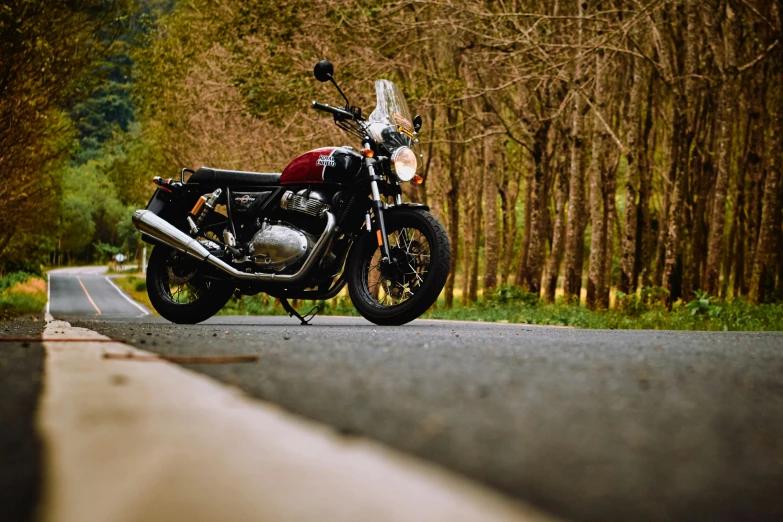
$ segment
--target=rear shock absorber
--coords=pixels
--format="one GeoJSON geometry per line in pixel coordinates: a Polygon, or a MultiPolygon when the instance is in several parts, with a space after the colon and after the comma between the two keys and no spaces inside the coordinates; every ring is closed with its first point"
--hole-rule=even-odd
{"type": "Polygon", "coordinates": [[[187,217],[187,221],[191,232],[194,235],[198,233],[200,227],[206,218],[215,208],[222,192],[223,191],[219,188],[212,193],[202,195],[197,201],[187,217]]]}

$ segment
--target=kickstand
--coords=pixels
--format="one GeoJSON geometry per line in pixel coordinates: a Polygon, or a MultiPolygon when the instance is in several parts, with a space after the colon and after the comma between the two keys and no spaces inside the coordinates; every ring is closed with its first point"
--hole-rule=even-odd
{"type": "Polygon", "coordinates": [[[284,309],[289,315],[291,317],[295,316],[301,321],[301,325],[309,325],[311,320],[321,311],[321,307],[317,305],[310,310],[305,316],[300,315],[290,304],[286,298],[280,298],[280,301],[284,309]]]}

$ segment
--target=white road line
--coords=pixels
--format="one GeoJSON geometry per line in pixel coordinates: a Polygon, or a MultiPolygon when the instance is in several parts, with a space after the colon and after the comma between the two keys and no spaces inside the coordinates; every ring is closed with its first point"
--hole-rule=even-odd
{"type": "Polygon", "coordinates": [[[142,315],[138,316],[139,317],[150,315],[150,312],[130,297],[118,286],[108,277],[110,276],[105,276],[106,281],[113,287],[114,287],[121,296],[127,301],[142,312],[142,315]]]}
{"type": "Polygon", "coordinates": [[[44,314],[44,318],[47,323],[51,322],[53,319],[53,317],[50,313],[51,291],[51,277],[49,273],[47,273],[47,301],[44,314]]]}
{"type": "Polygon", "coordinates": [[[89,301],[97,312],[97,315],[101,315],[101,311],[92,298],[87,290],[80,277],[81,276],[77,276],[77,279],[82,288],[86,295],[89,301]]]}
{"type": "Polygon", "coordinates": [[[38,424],[45,446],[45,481],[41,517],[42,522],[165,522],[173,520],[224,521],[307,521],[374,522],[422,520],[440,522],[546,521],[553,518],[449,472],[361,438],[345,438],[325,426],[298,418],[268,403],[252,399],[205,376],[165,362],[137,362],[102,359],[102,353],[147,353],[119,343],[89,343],[90,339],[105,338],[91,331],[53,320],[43,332],[45,350],[44,387],[38,411],[38,424]],[[84,342],[54,343],[45,340],[59,337],[84,338],[84,342]]]}

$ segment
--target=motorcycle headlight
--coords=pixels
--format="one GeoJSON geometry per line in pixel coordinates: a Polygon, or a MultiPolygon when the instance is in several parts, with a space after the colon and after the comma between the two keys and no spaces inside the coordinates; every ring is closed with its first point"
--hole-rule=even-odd
{"type": "Polygon", "coordinates": [[[400,182],[407,182],[414,178],[417,168],[417,160],[415,154],[411,148],[403,146],[395,150],[391,158],[393,170],[400,182]]]}

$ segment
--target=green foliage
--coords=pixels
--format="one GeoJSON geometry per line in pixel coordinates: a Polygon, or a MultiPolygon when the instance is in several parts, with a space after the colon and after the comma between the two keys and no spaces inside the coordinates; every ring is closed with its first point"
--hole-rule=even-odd
{"type": "Polygon", "coordinates": [[[739,298],[721,302],[702,293],[696,300],[684,304],[679,302],[669,311],[663,303],[666,294],[664,289],[657,287],[646,288],[639,297],[618,295],[618,307],[613,310],[591,311],[584,306],[560,302],[553,304],[544,304],[525,296],[525,291],[513,289],[498,290],[490,299],[467,306],[457,305],[450,310],[442,307],[435,307],[425,314],[425,318],[517,323],[568,326],[581,328],[604,329],[695,330],[728,331],[783,331],[783,304],[766,304],[754,306],[739,298]]]}
{"type": "MultiPolygon", "coordinates": [[[[41,291],[34,288],[21,290],[13,289],[16,285],[25,283],[32,279],[38,278],[37,274],[18,271],[10,273],[0,279],[0,320],[7,320],[12,319],[26,313],[36,313],[42,310],[46,303],[47,297],[45,290],[41,291]]],[[[39,286],[45,289],[45,285],[41,285],[39,280],[39,286]]]]}
{"type": "Polygon", "coordinates": [[[659,312],[666,309],[666,297],[670,294],[664,287],[648,287],[642,289],[638,297],[636,294],[628,295],[622,292],[616,292],[616,310],[631,317],[639,317],[642,313],[649,312],[659,312]]]}
{"type": "Polygon", "coordinates": [[[484,305],[488,307],[495,308],[506,306],[512,306],[516,304],[523,306],[536,306],[539,302],[539,297],[523,288],[511,285],[500,285],[489,298],[485,300],[484,305]]]}
{"type": "Polygon", "coordinates": [[[134,118],[134,109],[128,91],[128,86],[110,81],[105,85],[100,87],[91,98],[76,105],[71,112],[80,135],[80,150],[76,159],[78,163],[84,163],[92,159],[99,159],[103,153],[103,143],[112,138],[116,128],[125,132],[134,118]]]}
{"type": "Polygon", "coordinates": [[[23,283],[27,281],[31,278],[35,277],[40,274],[35,274],[22,271],[16,271],[8,274],[1,278],[0,279],[0,292],[4,291],[15,285],[19,283],[23,283]]]}
{"type": "MultiPolygon", "coordinates": [[[[0,39],[3,43],[0,64],[3,78],[0,99],[0,171],[7,182],[3,188],[3,204],[0,210],[0,266],[6,269],[19,265],[21,261],[42,262],[56,245],[57,223],[62,169],[71,151],[70,144],[76,128],[66,109],[83,101],[102,79],[93,72],[95,64],[111,54],[111,44],[123,29],[121,22],[132,0],[76,0],[65,2],[52,2],[40,0],[6,0],[0,8],[0,39]]],[[[80,209],[72,208],[73,213],[78,214],[80,209]]]]}
{"type": "Polygon", "coordinates": [[[0,294],[0,320],[10,320],[21,315],[38,313],[42,310],[46,303],[46,296],[26,294],[27,293],[12,293],[10,294],[0,294]]]}
{"type": "Polygon", "coordinates": [[[707,317],[715,317],[719,316],[723,308],[712,303],[715,300],[709,296],[706,292],[700,290],[696,290],[696,299],[695,299],[687,303],[685,307],[692,316],[707,317]]]}
{"type": "MultiPolygon", "coordinates": [[[[225,307],[220,311],[220,315],[288,315],[277,300],[265,294],[258,294],[253,296],[244,296],[240,299],[233,297],[225,307]]],[[[348,296],[339,296],[328,301],[300,301],[296,303],[298,311],[303,314],[309,311],[315,306],[319,306],[321,310],[318,315],[357,316],[358,314],[348,296]]]]}
{"type": "Polygon", "coordinates": [[[128,275],[124,276],[116,277],[112,279],[121,289],[132,297],[136,301],[143,304],[154,313],[154,309],[151,304],[146,289],[146,282],[145,278],[132,275],[128,275]]]}
{"type": "Polygon", "coordinates": [[[112,158],[104,158],[100,160],[92,160],[84,164],[72,166],[65,171],[63,182],[63,198],[61,206],[59,249],[86,261],[98,260],[105,263],[107,257],[120,252],[135,252],[138,235],[132,225],[130,219],[133,207],[123,205],[116,189],[106,172],[106,164],[112,158]]]}
{"type": "Polygon", "coordinates": [[[93,244],[93,247],[96,254],[96,258],[103,261],[108,261],[117,254],[121,253],[122,249],[118,247],[99,241],[93,244]]]}

